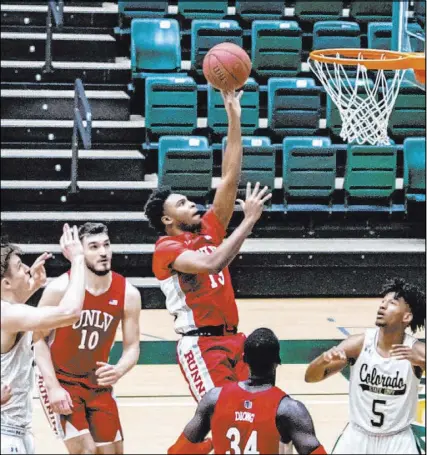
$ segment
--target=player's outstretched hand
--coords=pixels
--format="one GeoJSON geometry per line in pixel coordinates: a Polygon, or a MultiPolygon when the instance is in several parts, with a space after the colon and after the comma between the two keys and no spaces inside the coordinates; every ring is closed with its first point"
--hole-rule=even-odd
{"type": "Polygon", "coordinates": [[[78,235],[78,231],[75,224],[71,229],[67,223],[63,227],[63,234],[60,240],[60,244],[62,252],[65,258],[72,262],[73,259],[79,256],[83,255],[83,247],[78,235]]]}
{"type": "Polygon", "coordinates": [[[242,97],[244,92],[242,90],[237,93],[234,90],[226,91],[221,90],[221,94],[223,98],[226,111],[229,117],[233,115],[237,116],[239,119],[241,116],[241,109],[240,100],[242,97]]]}
{"type": "Polygon", "coordinates": [[[46,284],[47,278],[45,267],[45,262],[52,257],[52,253],[44,253],[38,257],[30,268],[30,275],[31,277],[29,283],[31,292],[34,292],[46,284]]]}
{"type": "Polygon", "coordinates": [[[104,362],[95,362],[99,368],[94,372],[97,377],[97,381],[99,386],[106,386],[113,385],[119,380],[121,376],[119,372],[115,366],[104,362]]]}
{"type": "Polygon", "coordinates": [[[412,347],[401,344],[393,344],[390,353],[391,357],[395,358],[397,360],[406,360],[410,361],[412,365],[417,366],[423,367],[425,360],[424,355],[419,356],[421,354],[415,350],[413,345],[412,347]]]}
{"type": "Polygon", "coordinates": [[[3,405],[7,403],[10,399],[12,395],[11,389],[9,385],[5,384],[1,384],[1,405],[3,405]]]}
{"type": "Polygon", "coordinates": [[[347,361],[347,357],[346,353],[342,350],[337,348],[338,347],[334,347],[324,353],[323,356],[323,360],[325,364],[328,364],[332,362],[340,360],[345,361],[347,361]]]}
{"type": "Polygon", "coordinates": [[[244,212],[245,217],[254,223],[259,219],[262,213],[264,206],[265,202],[272,197],[272,193],[268,191],[268,187],[266,186],[260,190],[260,184],[261,183],[257,182],[252,192],[251,183],[248,181],[246,189],[246,198],[245,202],[240,199],[235,200],[240,204],[244,212]]]}
{"type": "Polygon", "coordinates": [[[64,415],[68,415],[72,414],[72,409],[73,405],[71,397],[69,393],[63,388],[59,386],[60,387],[55,387],[49,390],[48,393],[50,404],[51,402],[52,409],[55,413],[64,415]]]}

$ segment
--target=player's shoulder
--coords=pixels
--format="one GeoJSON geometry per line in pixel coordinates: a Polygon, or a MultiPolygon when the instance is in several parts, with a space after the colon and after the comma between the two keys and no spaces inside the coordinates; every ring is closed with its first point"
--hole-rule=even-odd
{"type": "Polygon", "coordinates": [[[167,250],[172,249],[177,246],[180,246],[185,243],[185,239],[180,235],[176,235],[178,236],[163,236],[158,239],[155,244],[155,248],[154,253],[159,252],[167,250]]]}
{"type": "Polygon", "coordinates": [[[136,286],[132,284],[128,278],[125,278],[126,292],[126,298],[129,299],[129,298],[133,300],[140,299],[140,293],[136,286]]]}
{"type": "Polygon", "coordinates": [[[279,403],[277,410],[277,418],[286,420],[287,419],[299,419],[297,418],[304,415],[308,412],[306,407],[301,401],[297,400],[286,394],[284,394],[279,403]]]}

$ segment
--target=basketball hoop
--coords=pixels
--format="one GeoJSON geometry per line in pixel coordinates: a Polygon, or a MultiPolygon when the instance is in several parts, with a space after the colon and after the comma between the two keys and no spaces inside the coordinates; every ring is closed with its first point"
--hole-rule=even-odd
{"type": "Polygon", "coordinates": [[[323,85],[327,93],[338,108],[342,122],[341,137],[348,142],[356,142],[360,144],[368,143],[372,145],[390,145],[390,139],[387,134],[388,123],[406,70],[413,69],[415,76],[419,82],[425,84],[425,53],[407,53],[391,51],[370,49],[326,49],[312,51],[308,61],[311,68],[323,85]],[[355,67],[355,75],[347,74],[350,67],[355,67]],[[394,71],[393,76],[386,77],[385,71],[394,71]]]}

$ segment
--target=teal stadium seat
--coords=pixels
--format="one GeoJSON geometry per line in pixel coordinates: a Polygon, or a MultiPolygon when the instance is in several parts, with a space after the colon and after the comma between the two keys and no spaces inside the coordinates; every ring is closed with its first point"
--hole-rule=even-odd
{"type": "Polygon", "coordinates": [[[268,125],[273,134],[281,139],[285,136],[293,136],[310,135],[315,134],[319,127],[320,113],[320,89],[316,85],[314,80],[309,78],[269,78],[267,87],[268,93],[268,125]]]}
{"type": "Polygon", "coordinates": [[[402,141],[408,137],[420,137],[425,135],[426,121],[426,105],[425,92],[419,88],[408,82],[404,81],[401,84],[399,93],[389,121],[389,134],[398,141],[402,141]]]}
{"type": "Polygon", "coordinates": [[[120,29],[129,28],[132,19],[139,18],[164,18],[168,13],[168,1],[161,0],[155,1],[149,1],[141,0],[137,1],[119,0],[118,2],[119,24],[120,29]]]}
{"type": "Polygon", "coordinates": [[[243,1],[236,0],[235,6],[236,8],[236,14],[240,17],[243,22],[250,22],[254,20],[279,20],[283,17],[284,13],[284,1],[251,1],[241,0],[243,1]]]}
{"type": "Polygon", "coordinates": [[[294,14],[298,19],[298,21],[302,21],[313,22],[329,20],[339,20],[342,16],[344,2],[339,0],[327,1],[308,1],[296,0],[294,14]]]}
{"type": "Polygon", "coordinates": [[[193,20],[191,27],[191,68],[199,74],[202,74],[203,59],[207,52],[214,46],[223,42],[230,42],[243,47],[243,32],[237,21],[229,20],[193,20]]]}
{"type": "Polygon", "coordinates": [[[184,76],[169,77],[157,76],[151,76],[146,79],[145,90],[145,111],[146,129],[148,134],[192,134],[197,125],[197,85],[192,77],[184,76]]]}
{"type": "Polygon", "coordinates": [[[418,0],[414,2],[414,16],[415,20],[419,23],[424,30],[425,33],[426,15],[426,2],[423,0],[418,0]]]}
{"type": "Polygon", "coordinates": [[[350,5],[350,17],[354,19],[358,23],[381,22],[386,22],[391,21],[392,17],[392,7],[393,1],[381,1],[351,0],[350,5]]]}
{"type": "Polygon", "coordinates": [[[213,153],[205,137],[195,136],[162,136],[159,141],[158,169],[159,181],[159,185],[168,185],[172,187],[174,191],[180,192],[189,197],[200,198],[204,198],[210,190],[212,183],[213,153]]]}
{"type": "Polygon", "coordinates": [[[335,181],[337,173],[336,149],[332,148],[331,139],[323,137],[295,137],[283,139],[283,182],[285,213],[290,210],[305,211],[330,211],[332,206],[332,196],[335,190],[335,181]]]}
{"type": "Polygon", "coordinates": [[[302,32],[297,22],[293,21],[254,21],[252,24],[252,49],[251,53],[253,68],[254,72],[259,76],[264,77],[296,76],[300,69],[301,63],[302,41],[302,32]]]}
{"type": "MultiPolygon", "coordinates": [[[[249,78],[244,87],[244,94],[241,100],[242,113],[241,117],[242,133],[248,135],[252,134],[258,128],[259,118],[259,85],[253,78],[249,78]]],[[[207,94],[207,124],[214,134],[218,134],[222,135],[227,134],[228,126],[228,120],[224,105],[223,99],[220,92],[213,88],[209,83],[207,94]]]]}
{"type": "MultiPolygon", "coordinates": [[[[274,146],[271,145],[271,141],[269,137],[243,136],[242,141],[243,152],[241,177],[239,183],[239,193],[243,196],[244,191],[248,182],[252,182],[252,187],[256,182],[260,182],[261,187],[268,186],[271,192],[274,190],[276,154],[274,146]]],[[[223,138],[222,143],[222,152],[225,153],[227,142],[227,138],[223,138]]],[[[271,198],[267,204],[271,205],[271,198]]]]}
{"type": "Polygon", "coordinates": [[[353,22],[337,21],[320,21],[314,24],[313,33],[313,50],[340,48],[361,48],[360,33],[360,28],[358,24],[353,22]]]}
{"type": "Polygon", "coordinates": [[[420,138],[409,138],[404,141],[403,154],[404,152],[404,185],[406,198],[408,201],[425,202],[426,200],[426,137],[420,138]]]}
{"type": "Polygon", "coordinates": [[[348,145],[347,160],[344,182],[345,198],[345,205],[347,209],[354,210],[382,211],[382,209],[392,212],[392,195],[395,190],[397,167],[397,146],[348,145]]]}
{"type": "Polygon", "coordinates": [[[221,19],[227,15],[228,2],[227,0],[221,1],[210,1],[201,0],[197,1],[191,0],[178,0],[178,13],[182,15],[186,19],[221,19]]]}
{"type": "MultiPolygon", "coordinates": [[[[326,106],[326,119],[327,127],[334,136],[339,137],[341,131],[342,123],[340,113],[336,105],[330,97],[331,96],[327,95],[326,106]]],[[[360,98],[366,98],[366,91],[364,88],[363,81],[359,79],[359,88],[357,93],[360,98]]],[[[342,86],[348,87],[349,85],[353,87],[357,80],[353,78],[349,78],[348,81],[342,81],[342,86]]],[[[374,85],[373,80],[368,80],[369,81],[369,85],[372,89],[374,85]]]]}
{"type": "MultiPolygon", "coordinates": [[[[375,22],[368,24],[368,48],[377,49],[392,50],[392,34],[393,24],[390,22],[375,22]]],[[[421,40],[416,39],[411,39],[412,47],[413,52],[422,52],[424,47],[421,40]]],[[[413,33],[422,33],[422,27],[417,23],[408,23],[408,29],[413,33]]]]}
{"type": "Polygon", "coordinates": [[[180,34],[178,22],[174,19],[133,19],[131,25],[131,66],[133,78],[144,77],[144,73],[149,72],[177,72],[181,67],[181,57],[180,34]]]}

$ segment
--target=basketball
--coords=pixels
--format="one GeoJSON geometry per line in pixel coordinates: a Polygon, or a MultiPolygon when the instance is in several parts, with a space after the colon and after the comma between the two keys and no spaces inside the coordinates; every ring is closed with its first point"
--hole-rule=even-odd
{"type": "Polygon", "coordinates": [[[249,57],[245,50],[235,44],[226,42],[217,45],[210,49],[204,58],[203,63],[203,73],[208,82],[214,87],[221,90],[234,90],[243,86],[246,82],[250,74],[252,65],[249,57]]]}

